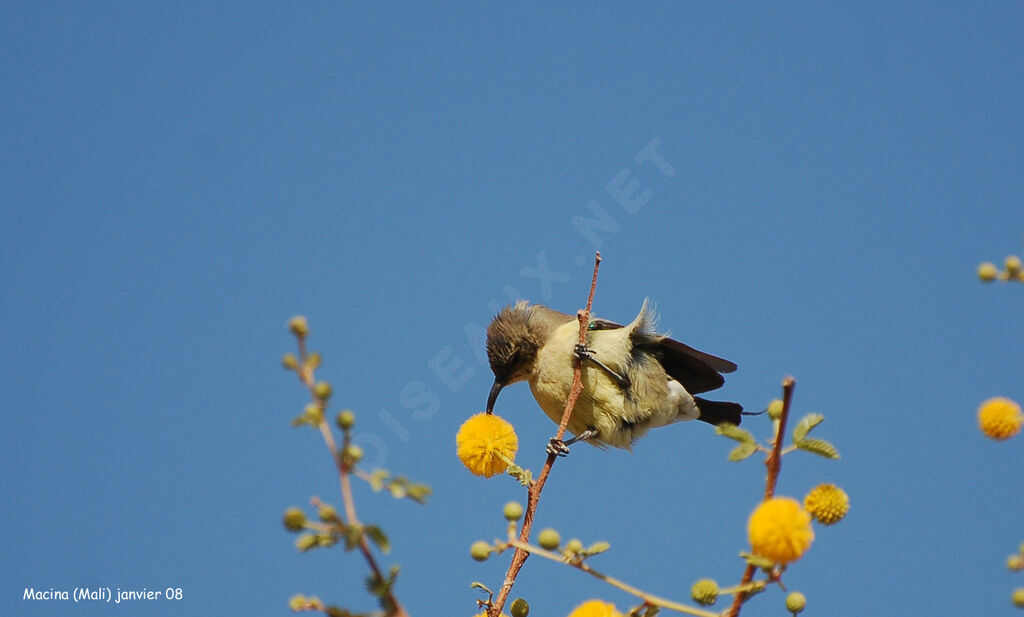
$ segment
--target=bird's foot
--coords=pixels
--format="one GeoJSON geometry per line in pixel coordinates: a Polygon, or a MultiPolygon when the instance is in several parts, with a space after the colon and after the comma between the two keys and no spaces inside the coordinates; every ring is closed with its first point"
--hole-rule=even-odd
{"type": "Polygon", "coordinates": [[[582,361],[588,361],[600,368],[616,381],[620,388],[625,389],[631,387],[631,380],[626,376],[617,372],[598,360],[591,349],[584,344],[577,343],[574,348],[574,355],[582,361]]]}
{"type": "Polygon", "coordinates": [[[574,348],[574,354],[576,358],[583,360],[593,360],[594,356],[593,352],[586,344],[582,343],[577,343],[574,348]]]}
{"type": "Polygon", "coordinates": [[[566,441],[562,441],[556,437],[551,438],[547,447],[547,453],[556,456],[567,456],[569,453],[569,446],[576,442],[588,440],[597,436],[599,431],[589,428],[578,435],[566,441]]]}
{"type": "Polygon", "coordinates": [[[555,437],[552,437],[547,445],[546,450],[549,455],[564,457],[568,455],[570,451],[568,445],[562,440],[555,437]]]}

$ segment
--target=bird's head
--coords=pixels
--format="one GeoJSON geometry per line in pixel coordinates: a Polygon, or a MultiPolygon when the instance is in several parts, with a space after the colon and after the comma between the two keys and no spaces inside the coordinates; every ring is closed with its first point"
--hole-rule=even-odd
{"type": "Polygon", "coordinates": [[[535,328],[530,326],[535,307],[530,305],[525,301],[519,301],[514,305],[506,307],[497,314],[487,329],[486,349],[491,369],[495,376],[495,380],[489,395],[486,411],[490,414],[500,391],[504,386],[530,378],[536,357],[541,342],[535,328]]]}

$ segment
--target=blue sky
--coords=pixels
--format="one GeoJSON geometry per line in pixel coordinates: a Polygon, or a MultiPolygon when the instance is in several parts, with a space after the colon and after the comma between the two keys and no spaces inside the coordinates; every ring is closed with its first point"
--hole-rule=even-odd
{"type": "MultiPolygon", "coordinates": [[[[508,556],[477,564],[468,558],[470,543],[502,534],[501,506],[524,495],[513,481],[469,477],[453,454],[456,427],[484,405],[491,381],[478,336],[498,306],[520,296],[570,312],[584,303],[594,249],[604,255],[594,312],[611,319],[629,320],[649,295],[674,336],[739,364],[718,397],[759,409],[775,396],[786,373],[796,376],[795,413],[822,412],[828,420],[816,430],[841,449],[837,463],[795,453],[785,459],[778,492],[799,497],[819,481],[842,484],[854,503],[847,521],[823,531],[785,581],[809,597],[809,615],[1010,613],[1009,592],[1021,583],[1002,564],[1023,539],[1018,463],[1023,442],[992,443],[975,429],[977,404],[996,394],[1019,399],[1021,288],[978,284],[975,266],[1021,250],[1024,231],[1023,9],[1016,3],[896,5],[889,3],[564,5],[273,3],[22,3],[1,7],[0,239],[2,386],[0,613],[23,615],[287,614],[287,597],[301,592],[364,611],[373,605],[361,590],[364,564],[339,550],[298,555],[279,521],[282,511],[315,495],[338,503],[337,483],[318,435],[288,426],[307,399],[278,361],[292,346],[284,324],[293,313],[307,315],[338,405],[354,409],[367,458],[435,487],[426,508],[358,489],[360,515],[390,531],[395,550],[384,561],[403,564],[398,594],[414,615],[474,614],[472,580],[499,586],[508,556]],[[79,586],[182,588],[184,598],[119,608],[22,601],[24,587],[70,589],[79,586]],[[607,188],[631,184],[648,200],[631,212],[607,188]],[[637,155],[654,146],[673,173],[637,155]],[[601,215],[602,228],[582,234],[580,221],[601,215]]],[[[555,467],[536,524],[614,547],[593,565],[661,595],[685,599],[694,579],[739,580],[747,516],[763,489],[762,466],[726,462],[731,444],[700,424],[656,429],[630,453],[581,447],[555,467]]],[[[576,572],[538,559],[527,563],[517,588],[539,615],[564,615],[581,600],[598,595],[625,607],[632,599],[576,572]]],[[[538,471],[552,426],[521,385],[504,391],[496,410],[518,426],[522,464],[538,471]]],[[[754,599],[751,612],[783,615],[781,592],[754,599]]],[[[769,423],[751,418],[747,427],[764,436],[769,423]]]]}

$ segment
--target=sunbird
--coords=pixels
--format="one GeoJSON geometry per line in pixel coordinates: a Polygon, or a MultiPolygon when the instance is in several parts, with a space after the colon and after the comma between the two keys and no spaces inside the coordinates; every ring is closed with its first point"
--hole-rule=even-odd
{"type": "Polygon", "coordinates": [[[486,413],[492,413],[497,397],[504,386],[526,380],[539,406],[557,425],[561,420],[574,376],[575,360],[580,359],[583,388],[567,428],[575,436],[566,442],[552,438],[547,452],[565,456],[569,445],[581,440],[600,447],[629,448],[650,429],[694,418],[715,425],[726,422],[739,425],[744,408],[738,403],[706,400],[695,395],[722,387],[725,373],[731,373],[738,367],[731,361],[700,351],[655,331],[656,316],[645,299],[637,317],[625,326],[603,319],[592,319],[588,325],[585,344],[579,345],[579,323],[576,317],[522,300],[499,311],[487,329],[486,351],[495,379],[487,400],[486,413]]]}

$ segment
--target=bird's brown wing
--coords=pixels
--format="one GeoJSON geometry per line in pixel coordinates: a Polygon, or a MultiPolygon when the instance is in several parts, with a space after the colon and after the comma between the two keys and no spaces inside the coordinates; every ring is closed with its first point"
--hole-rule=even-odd
{"type": "MultiPolygon", "coordinates": [[[[729,373],[738,369],[735,364],[727,360],[698,350],[678,341],[663,336],[655,335],[637,330],[633,341],[636,346],[657,356],[667,374],[677,381],[691,394],[697,394],[720,388],[724,383],[724,377],[719,373],[729,373]]],[[[589,330],[609,330],[623,327],[622,325],[603,319],[593,319],[590,324],[589,330]]]]}
{"type": "Polygon", "coordinates": [[[666,337],[658,342],[654,351],[660,358],[662,366],[669,375],[675,379],[691,394],[697,394],[720,388],[724,383],[724,377],[719,373],[728,373],[736,370],[736,365],[728,360],[697,350],[685,344],[666,337]]]}

